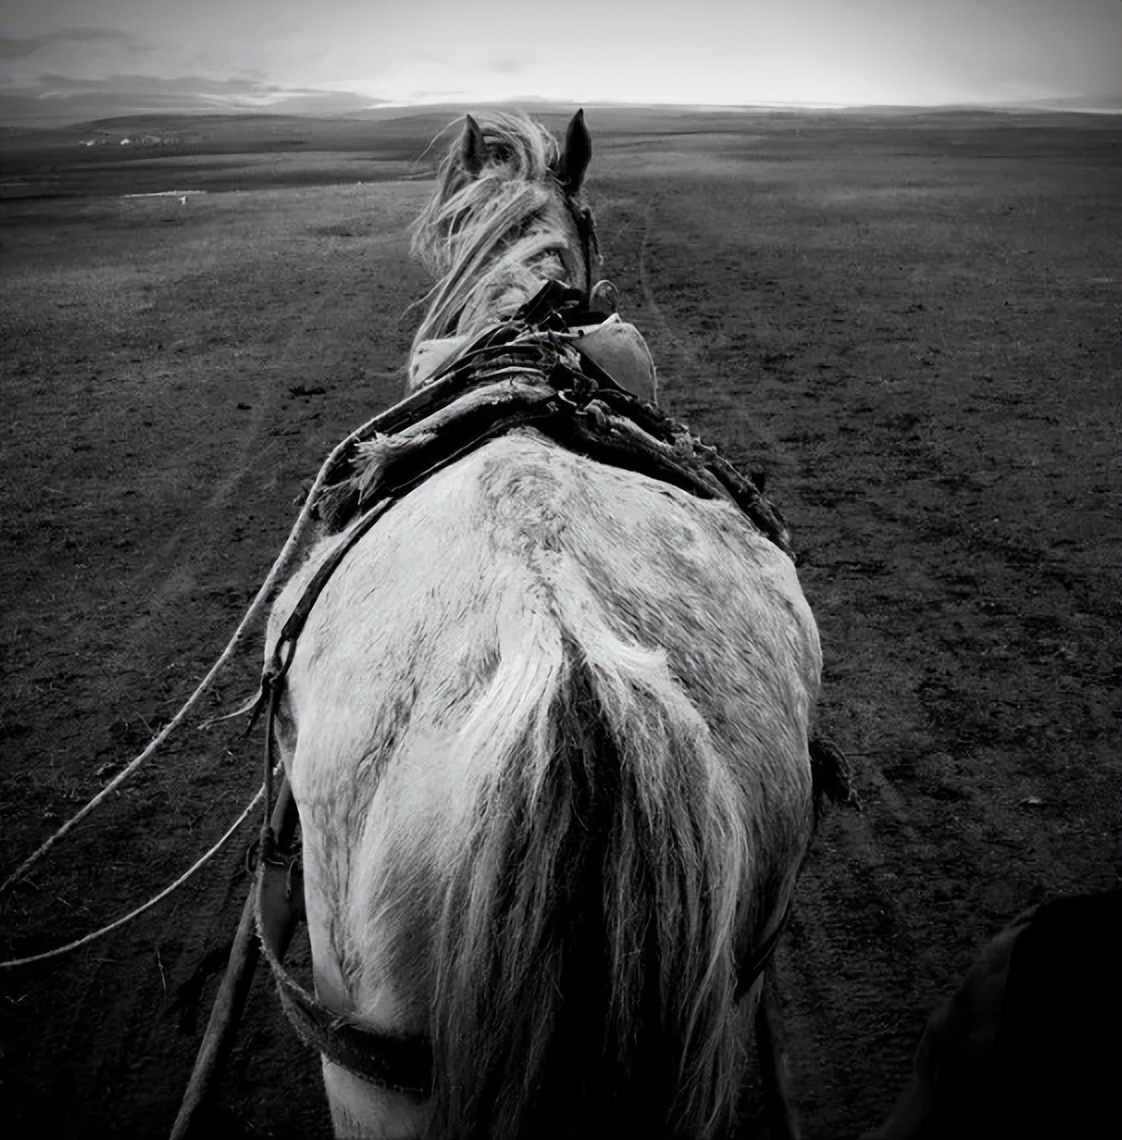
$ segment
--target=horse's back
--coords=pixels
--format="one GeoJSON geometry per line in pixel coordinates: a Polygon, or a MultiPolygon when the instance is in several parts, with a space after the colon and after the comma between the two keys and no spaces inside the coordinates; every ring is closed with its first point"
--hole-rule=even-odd
{"type": "MultiPolygon", "coordinates": [[[[298,646],[289,682],[290,702],[318,725],[299,724],[300,738],[314,741],[314,757],[292,774],[300,802],[322,801],[325,811],[364,816],[373,793],[388,774],[390,756],[430,772],[433,797],[471,775],[440,747],[462,734],[483,692],[495,693],[498,669],[510,683],[502,692],[511,722],[542,671],[560,667],[559,656],[578,648],[588,657],[629,650],[658,659],[719,741],[721,753],[751,781],[776,760],[759,743],[787,738],[798,747],[816,697],[820,668],[817,630],[791,562],[727,502],[706,501],[634,473],[599,465],[525,431],[493,442],[438,473],[386,513],[330,578],[313,608],[298,646]]],[[[272,639],[320,560],[345,534],[322,544],[288,586],[273,612],[272,639]]]]}
{"type": "MultiPolygon", "coordinates": [[[[472,938],[447,911],[452,904],[467,912],[486,888],[464,879],[465,859],[484,877],[486,860],[509,860],[511,852],[480,839],[490,815],[526,813],[551,803],[550,764],[573,734],[561,721],[604,720],[626,769],[673,802],[677,783],[700,783],[698,808],[683,799],[681,828],[727,831],[728,861],[738,869],[736,922],[774,923],[776,906],[789,897],[809,835],[810,779],[806,736],[821,669],[816,628],[790,561],[728,503],[703,501],[675,488],[571,454],[528,431],[491,442],[435,475],[391,509],[345,558],[317,600],[296,650],[287,688],[296,742],[288,764],[304,830],[313,954],[322,997],[387,1031],[430,1034],[449,928],[460,942],[472,938]],[[512,800],[503,788],[504,771],[526,784],[512,800]]],[[[273,636],[313,570],[333,538],[289,585],[274,613],[273,636]]],[[[573,827],[588,829],[577,803],[573,827]]]]}

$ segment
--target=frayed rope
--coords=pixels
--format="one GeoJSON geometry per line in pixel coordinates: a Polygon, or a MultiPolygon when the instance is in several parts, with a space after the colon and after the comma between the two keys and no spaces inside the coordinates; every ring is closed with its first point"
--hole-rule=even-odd
{"type": "Polygon", "coordinates": [[[299,515],[281,551],[227,645],[198,686],[175,715],[137,756],[80,810],[68,820],[6,878],[0,886],[1,896],[34,867],[58,841],[110,795],[146,761],[150,758],[186,718],[231,659],[242,641],[251,623],[258,616],[282,572],[291,560],[306,530],[321,491],[333,468],[353,444],[367,432],[378,417],[373,417],[350,434],[335,447],[322,465],[306,497],[299,515]]]}
{"type": "Polygon", "coordinates": [[[139,907],[111,923],[73,942],[39,954],[0,962],[0,969],[14,968],[58,957],[78,949],[120,928],[155,906],[185,883],[215,855],[229,840],[261,801],[265,793],[262,786],[238,818],[215,844],[183,874],[159,893],[139,907]]]}

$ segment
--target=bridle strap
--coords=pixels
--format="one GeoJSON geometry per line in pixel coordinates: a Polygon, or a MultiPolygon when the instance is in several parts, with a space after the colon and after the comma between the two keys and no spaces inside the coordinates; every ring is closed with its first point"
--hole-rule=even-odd
{"type": "Polygon", "coordinates": [[[583,298],[586,308],[591,304],[593,252],[596,244],[595,230],[591,210],[587,207],[577,207],[575,203],[573,205],[576,215],[585,268],[583,298]]]}
{"type": "Polygon", "coordinates": [[[260,856],[262,863],[272,858],[275,838],[271,824],[273,779],[276,765],[274,726],[285,679],[294,658],[297,640],[321,592],[344,558],[397,498],[388,498],[378,502],[358,520],[344,539],[318,567],[283,625],[269,662],[263,671],[257,699],[251,711],[246,733],[251,730],[262,710],[267,710],[264,750],[263,779],[265,794],[260,856]]]}

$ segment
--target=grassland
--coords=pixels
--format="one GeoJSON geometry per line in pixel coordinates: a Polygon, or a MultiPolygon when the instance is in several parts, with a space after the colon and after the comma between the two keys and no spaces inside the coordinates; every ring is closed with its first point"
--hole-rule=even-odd
{"type": "MultiPolygon", "coordinates": [[[[653,348],[667,408],[749,470],[767,470],[769,492],[789,517],[827,657],[822,724],[850,755],[865,808],[824,820],[777,967],[788,1006],[795,1083],[807,1138],[852,1136],[881,1118],[903,1080],[926,1013],[956,982],[982,943],[1021,908],[1056,893],[1111,886],[1119,868],[1119,440],[1122,367],[1120,128],[1117,119],[1089,116],[644,113],[588,109],[596,151],[588,189],[609,276],[653,348]]],[[[288,531],[297,494],[335,440],[400,393],[400,372],[426,282],[408,258],[407,225],[430,192],[431,138],[448,121],[429,114],[374,123],[260,119],[112,121],[59,133],[2,136],[0,360],[5,414],[0,422],[2,865],[8,870],[101,785],[173,710],[219,651],[288,531]]],[[[234,851],[170,904],[72,958],[3,976],[4,1115],[7,1136],[148,1137],[169,1129],[248,882],[234,851]]],[[[229,725],[185,736],[9,898],[3,918],[4,958],[48,948],[114,917],[175,875],[222,831],[257,784],[257,752],[229,725]]],[[[292,1038],[261,978],[211,1120],[215,1137],[328,1135],[316,1064],[292,1038]]],[[[210,711],[232,710],[253,689],[257,660],[250,649],[210,711]]]]}

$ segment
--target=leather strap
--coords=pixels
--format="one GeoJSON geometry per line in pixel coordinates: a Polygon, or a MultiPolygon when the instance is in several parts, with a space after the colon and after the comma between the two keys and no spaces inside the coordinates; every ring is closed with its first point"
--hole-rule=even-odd
{"type": "MultiPolygon", "coordinates": [[[[431,1092],[432,1076],[431,1042],[425,1037],[391,1035],[374,1031],[350,1016],[325,1008],[282,964],[296,926],[305,919],[302,875],[296,858],[259,861],[255,897],[256,920],[263,951],[271,969],[284,1012],[300,1038],[331,1061],[364,1079],[395,1090],[426,1096],[431,1092]]],[[[297,811],[293,800],[290,811],[297,811]]]]}

